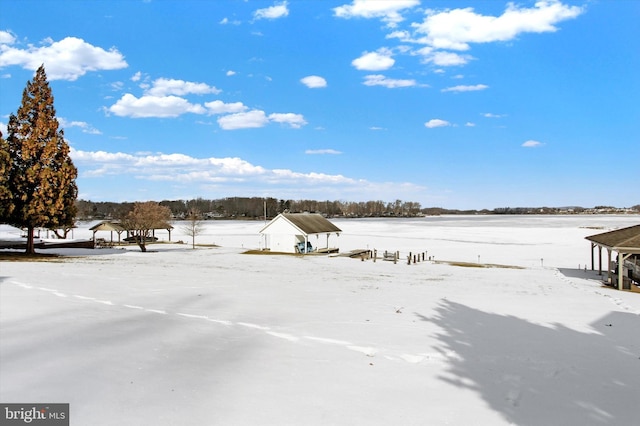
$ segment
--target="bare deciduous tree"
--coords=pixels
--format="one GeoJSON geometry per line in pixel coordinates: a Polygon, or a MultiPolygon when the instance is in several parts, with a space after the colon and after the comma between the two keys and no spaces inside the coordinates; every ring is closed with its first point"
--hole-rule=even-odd
{"type": "Polygon", "coordinates": [[[204,229],[203,222],[200,220],[201,216],[201,212],[197,209],[192,209],[187,213],[186,218],[187,223],[182,227],[183,232],[187,235],[191,237],[192,241],[192,248],[195,249],[195,237],[201,233],[204,229]]]}
{"type": "Polygon", "coordinates": [[[146,243],[154,229],[170,229],[171,211],[170,209],[155,202],[149,201],[150,202],[135,203],[132,210],[126,215],[122,221],[122,225],[127,231],[133,235],[142,252],[146,252],[146,243]]]}

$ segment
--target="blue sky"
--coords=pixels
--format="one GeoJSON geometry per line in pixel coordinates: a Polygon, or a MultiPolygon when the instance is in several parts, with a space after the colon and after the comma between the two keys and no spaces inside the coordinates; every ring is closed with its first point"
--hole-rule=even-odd
{"type": "Polygon", "coordinates": [[[17,111],[25,85],[40,64],[44,64],[54,93],[56,109],[78,169],[79,198],[97,201],[127,201],[254,196],[284,199],[418,201],[423,207],[486,208],[526,206],[609,205],[624,207],[640,203],[637,186],[640,176],[640,1],[438,1],[420,0],[226,1],[51,1],[5,0],[0,5],[0,129],[5,134],[9,114],[17,111]]]}

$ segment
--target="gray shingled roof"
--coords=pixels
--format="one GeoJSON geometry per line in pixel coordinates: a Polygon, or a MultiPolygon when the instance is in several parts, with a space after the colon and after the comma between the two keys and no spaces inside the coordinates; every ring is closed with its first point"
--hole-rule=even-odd
{"type": "Polygon", "coordinates": [[[635,225],[633,226],[585,237],[588,240],[605,247],[618,251],[617,249],[625,249],[624,252],[631,253],[640,252],[640,225],[635,225]]]}
{"type": "Polygon", "coordinates": [[[300,214],[284,213],[281,215],[287,219],[306,234],[314,234],[330,232],[342,232],[340,229],[320,214],[312,214],[304,213],[300,214]]]}

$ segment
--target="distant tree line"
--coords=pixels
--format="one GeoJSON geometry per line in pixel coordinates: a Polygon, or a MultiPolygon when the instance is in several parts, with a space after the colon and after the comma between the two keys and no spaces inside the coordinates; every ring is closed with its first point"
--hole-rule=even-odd
{"type": "MultiPolygon", "coordinates": [[[[616,213],[623,209],[601,206],[591,209],[576,207],[555,208],[547,207],[508,207],[478,210],[461,210],[436,207],[422,207],[419,202],[396,200],[392,202],[376,201],[354,202],[346,201],[290,200],[256,197],[230,197],[219,199],[163,200],[158,203],[168,208],[175,219],[186,219],[196,211],[201,219],[258,219],[266,217],[270,219],[283,212],[299,213],[306,212],[319,213],[329,217],[413,217],[429,215],[486,214],[520,215],[525,214],[557,214],[616,213]]],[[[133,209],[135,203],[97,202],[82,200],[76,200],[77,218],[82,220],[97,219],[122,219],[133,209]]],[[[640,213],[640,204],[624,211],[630,210],[640,213]]]]}
{"type": "MultiPolygon", "coordinates": [[[[419,202],[397,200],[393,202],[375,201],[360,202],[303,200],[286,200],[273,198],[251,197],[230,197],[221,199],[208,199],[200,198],[188,200],[163,200],[158,203],[169,208],[174,218],[186,218],[192,212],[197,211],[205,219],[215,219],[219,218],[232,219],[250,219],[266,217],[271,218],[282,212],[309,212],[320,213],[330,217],[344,216],[351,217],[413,217],[425,214],[419,202]]],[[[96,202],[84,200],[77,200],[76,205],[79,219],[118,219],[126,216],[133,207],[134,203],[126,202],[119,203],[113,202],[96,202]]]]}

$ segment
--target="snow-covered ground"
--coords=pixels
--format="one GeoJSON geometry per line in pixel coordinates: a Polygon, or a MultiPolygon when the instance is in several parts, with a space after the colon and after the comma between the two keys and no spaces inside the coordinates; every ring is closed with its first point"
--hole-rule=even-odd
{"type": "MultiPolygon", "coordinates": [[[[363,248],[401,252],[399,263],[322,256],[247,255],[244,249],[259,248],[262,222],[210,221],[195,243],[219,245],[192,249],[180,223],[176,223],[171,239],[185,244],[155,244],[144,254],[136,247],[88,250],[47,250],[65,255],[48,262],[0,262],[0,402],[70,402],[72,425],[548,425],[637,425],[640,377],[640,294],[602,288],[597,272],[590,271],[590,245],[585,236],[640,223],[640,216],[478,216],[407,219],[333,220],[343,231],[337,241],[342,252],[363,248]],[[407,254],[425,252],[437,261],[453,261],[510,266],[489,268],[461,267],[435,261],[406,265],[407,254]]],[[[90,238],[89,223],[75,230],[73,238],[90,238]]],[[[0,236],[11,237],[12,230],[4,226],[0,236]]],[[[155,235],[166,242],[166,231],[155,235]]],[[[96,236],[110,240],[108,232],[96,236]]]]}

